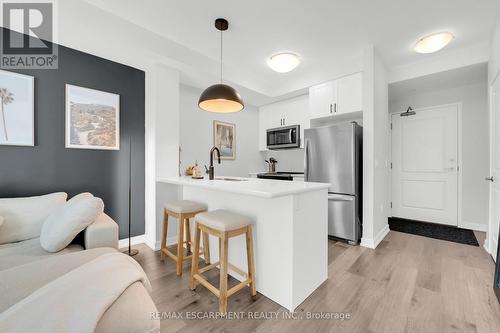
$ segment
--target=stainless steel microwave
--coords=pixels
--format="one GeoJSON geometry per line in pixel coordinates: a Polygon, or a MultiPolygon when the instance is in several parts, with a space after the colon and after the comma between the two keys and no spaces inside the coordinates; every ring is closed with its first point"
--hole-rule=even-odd
{"type": "Polygon", "coordinates": [[[267,148],[271,150],[279,149],[300,148],[300,125],[293,125],[291,126],[268,129],[266,135],[267,148]]]}

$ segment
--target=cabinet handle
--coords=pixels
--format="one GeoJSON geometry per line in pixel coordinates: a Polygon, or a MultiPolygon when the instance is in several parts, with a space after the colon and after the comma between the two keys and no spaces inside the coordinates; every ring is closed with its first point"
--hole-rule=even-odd
{"type": "Polygon", "coordinates": [[[334,103],[334,112],[337,113],[337,103],[334,103]]]}
{"type": "Polygon", "coordinates": [[[282,119],[280,119],[280,126],[284,125],[282,123],[282,119]]]}
{"type": "Polygon", "coordinates": [[[334,112],[333,111],[333,106],[334,105],[330,104],[330,113],[334,112]]]}
{"type": "Polygon", "coordinates": [[[285,118],[283,118],[283,125],[286,125],[285,118]]]}

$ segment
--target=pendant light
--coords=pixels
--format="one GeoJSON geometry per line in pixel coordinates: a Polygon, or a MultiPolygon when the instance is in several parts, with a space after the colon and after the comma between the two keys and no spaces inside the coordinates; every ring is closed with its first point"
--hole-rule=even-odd
{"type": "Polygon", "coordinates": [[[229,113],[241,111],[244,107],[243,101],[240,95],[235,89],[228,85],[222,84],[222,32],[227,30],[229,25],[227,20],[222,18],[215,19],[215,27],[221,32],[220,41],[220,83],[211,86],[205,89],[200,96],[198,104],[200,108],[206,111],[220,113],[229,113]]]}

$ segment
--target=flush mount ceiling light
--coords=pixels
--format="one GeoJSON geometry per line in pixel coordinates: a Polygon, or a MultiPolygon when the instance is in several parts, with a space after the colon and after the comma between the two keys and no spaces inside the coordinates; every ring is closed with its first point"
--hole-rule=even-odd
{"type": "Polygon", "coordinates": [[[416,52],[425,54],[430,53],[436,52],[440,50],[450,43],[454,38],[453,34],[449,32],[438,32],[422,38],[417,42],[414,48],[416,52]]]}
{"type": "Polygon", "coordinates": [[[291,53],[279,53],[271,56],[268,60],[268,66],[275,71],[281,73],[286,73],[291,71],[297,67],[300,63],[300,59],[297,54],[291,53]]]}
{"type": "Polygon", "coordinates": [[[228,30],[228,21],[222,18],[215,19],[215,27],[221,32],[220,39],[220,83],[211,86],[205,89],[200,96],[198,104],[200,108],[206,111],[218,113],[229,113],[241,111],[244,107],[243,101],[240,95],[235,89],[228,85],[222,84],[222,32],[228,30]]]}

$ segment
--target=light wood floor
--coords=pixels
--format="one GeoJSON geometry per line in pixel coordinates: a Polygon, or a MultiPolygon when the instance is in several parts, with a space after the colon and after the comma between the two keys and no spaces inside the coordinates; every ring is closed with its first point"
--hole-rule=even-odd
{"type": "MultiPolygon", "coordinates": [[[[218,301],[210,292],[200,286],[193,292],[188,287],[190,264],[185,265],[182,278],[176,277],[174,261],[167,259],[163,264],[159,259],[159,252],[154,252],[144,245],[137,246],[140,252],[135,258],[141,264],[151,281],[153,288],[152,297],[159,311],[169,312],[173,311],[180,312],[184,319],[166,319],[161,322],[162,332],[342,332],[500,332],[500,306],[492,289],[494,263],[482,248],[426,238],[391,231],[375,251],[357,246],[350,246],[336,242],[329,242],[329,279],[295,311],[302,317],[309,312],[341,312],[350,314],[351,320],[330,320],[284,319],[280,316],[287,311],[260,294],[253,301],[246,288],[229,298],[228,311],[278,313],[279,319],[264,320],[248,319],[232,320],[186,319],[185,314],[192,311],[213,312],[218,311],[218,301]]],[[[217,286],[217,269],[210,275],[210,281],[217,286]]],[[[485,233],[477,233],[478,239],[482,245],[485,233]]]]}

